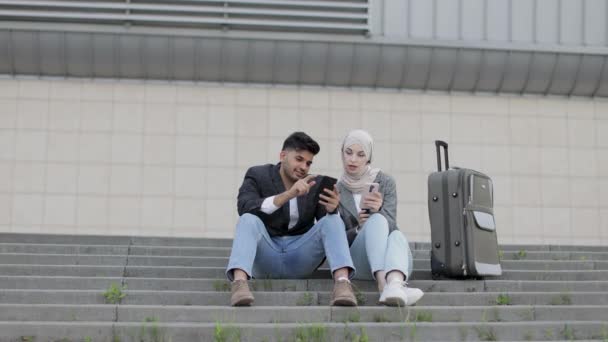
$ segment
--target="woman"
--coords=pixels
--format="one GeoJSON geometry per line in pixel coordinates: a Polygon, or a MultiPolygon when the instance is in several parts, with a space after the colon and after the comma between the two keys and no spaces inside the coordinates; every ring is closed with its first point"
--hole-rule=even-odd
{"type": "Polygon", "coordinates": [[[375,279],[380,293],[380,303],[393,306],[413,305],[424,295],[420,289],[406,287],[405,281],[409,279],[413,263],[413,257],[407,241],[396,225],[396,185],[392,177],[379,169],[371,167],[373,147],[373,138],[364,130],[353,130],[345,137],[342,148],[343,173],[338,183],[338,189],[340,193],[340,215],[345,223],[351,254],[356,270],[355,279],[375,279]],[[380,186],[378,192],[369,192],[371,183],[376,183],[380,186]]]}

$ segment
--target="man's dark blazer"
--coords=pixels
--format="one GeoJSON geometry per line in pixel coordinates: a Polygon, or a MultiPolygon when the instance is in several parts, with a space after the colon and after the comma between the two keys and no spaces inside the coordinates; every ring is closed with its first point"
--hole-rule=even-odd
{"type": "Polygon", "coordinates": [[[318,193],[320,190],[320,177],[317,177],[317,183],[312,187],[307,195],[297,197],[299,218],[297,224],[291,229],[288,228],[290,218],[289,201],[270,215],[265,213],[260,210],[263,202],[266,198],[282,193],[286,190],[281,178],[279,171],[281,163],[275,165],[270,164],[255,166],[248,169],[245,175],[244,180],[239,190],[237,205],[239,216],[248,213],[258,216],[264,223],[270,236],[301,235],[308,231],[315,223],[315,219],[319,220],[327,214],[324,206],[318,203],[318,193]]]}

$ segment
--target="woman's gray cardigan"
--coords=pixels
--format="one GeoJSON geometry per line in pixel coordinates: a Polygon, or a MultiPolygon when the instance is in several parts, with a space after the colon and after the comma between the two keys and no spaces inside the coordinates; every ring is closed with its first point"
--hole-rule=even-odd
{"type": "MultiPolygon", "coordinates": [[[[377,175],[374,181],[379,184],[379,191],[383,197],[383,203],[379,213],[383,215],[388,222],[389,233],[398,229],[396,222],[396,213],[397,197],[396,184],[392,176],[380,171],[377,175]]],[[[345,187],[341,182],[338,182],[338,190],[340,194],[340,199],[339,212],[341,217],[344,222],[349,243],[351,245],[359,230],[358,215],[352,192],[345,187]]]]}

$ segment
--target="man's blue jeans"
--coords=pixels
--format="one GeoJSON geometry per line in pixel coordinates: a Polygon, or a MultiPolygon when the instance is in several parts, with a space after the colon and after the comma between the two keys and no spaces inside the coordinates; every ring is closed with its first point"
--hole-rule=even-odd
{"type": "Polygon", "coordinates": [[[355,239],[350,249],[353,261],[358,271],[356,279],[361,279],[370,280],[375,279],[374,273],[377,271],[384,271],[388,274],[391,271],[397,270],[402,272],[408,280],[413,267],[413,256],[407,240],[401,231],[395,230],[389,234],[388,222],[385,217],[377,213],[370,216],[361,229],[355,239]]]}
{"type": "Polygon", "coordinates": [[[295,279],[310,276],[317,268],[326,256],[332,273],[336,270],[345,267],[350,268],[350,278],[354,275],[355,270],[350,254],[344,225],[339,215],[328,215],[321,219],[307,232],[301,235],[293,236],[270,237],[263,222],[256,216],[252,214],[244,214],[238,220],[230,258],[226,272],[227,278],[232,282],[234,269],[240,269],[247,273],[249,278],[288,278],[295,279]]]}

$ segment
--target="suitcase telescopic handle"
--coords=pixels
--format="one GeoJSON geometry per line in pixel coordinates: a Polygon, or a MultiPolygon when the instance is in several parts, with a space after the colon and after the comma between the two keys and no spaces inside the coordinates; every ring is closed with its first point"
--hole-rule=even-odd
{"type": "Polygon", "coordinates": [[[437,140],[435,142],[436,150],[438,171],[442,171],[440,153],[440,147],[444,147],[445,170],[449,170],[448,148],[448,145],[445,141],[437,140]]]}

